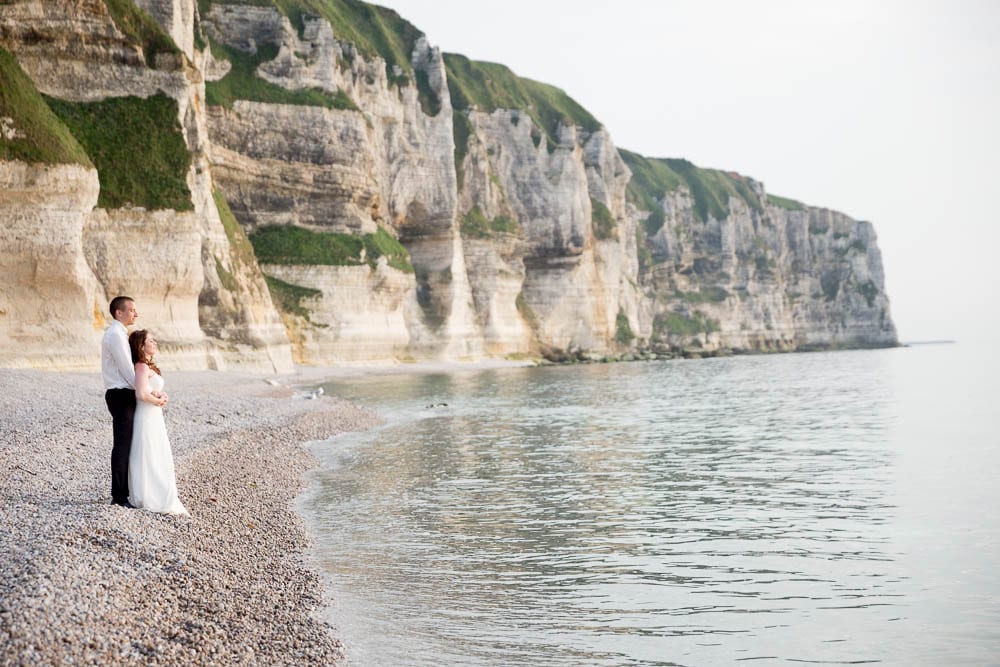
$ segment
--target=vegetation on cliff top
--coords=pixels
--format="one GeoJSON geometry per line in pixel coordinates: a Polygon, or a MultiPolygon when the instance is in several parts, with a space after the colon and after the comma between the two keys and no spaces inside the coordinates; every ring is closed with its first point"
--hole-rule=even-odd
{"type": "MultiPolygon", "coordinates": [[[[763,206],[761,200],[743,177],[733,173],[717,170],[700,168],[683,159],[650,158],[619,148],[620,154],[632,172],[627,191],[629,200],[639,208],[654,213],[660,210],[659,202],[665,193],[675,191],[686,185],[694,200],[694,213],[699,220],[707,221],[710,217],[721,220],[729,214],[729,197],[743,200],[753,210],[762,211],[763,206]]],[[[662,224],[662,217],[651,216],[652,220],[647,220],[647,232],[654,235],[662,224]]]]}
{"type": "Polygon", "coordinates": [[[192,210],[193,206],[186,178],[192,160],[178,118],[177,101],[161,93],[145,99],[133,96],[110,98],[97,102],[81,103],[46,97],[47,104],[69,129],[82,146],[98,170],[100,189],[98,205],[105,208],[142,207],[151,210],[159,209],[192,210]]]}
{"type": "Polygon", "coordinates": [[[294,90],[286,89],[256,76],[255,72],[258,65],[275,58],[279,47],[272,44],[259,44],[255,54],[249,54],[210,40],[213,57],[231,62],[231,69],[220,81],[206,82],[206,104],[231,108],[235,99],[280,104],[287,104],[341,109],[360,110],[351,98],[341,90],[332,95],[318,88],[294,90]]]}
{"type": "Polygon", "coordinates": [[[259,262],[263,264],[316,265],[376,266],[379,257],[386,256],[389,266],[405,272],[413,273],[408,251],[398,241],[382,228],[373,234],[358,235],[330,232],[317,232],[300,227],[277,225],[258,228],[249,237],[259,262]]]}
{"type": "Polygon", "coordinates": [[[807,207],[802,203],[796,200],[785,198],[770,194],[767,194],[768,203],[788,210],[806,210],[807,207]]]}
{"type": "MultiPolygon", "coordinates": [[[[694,199],[694,213],[699,220],[707,221],[709,216],[721,220],[729,214],[729,198],[734,197],[743,200],[750,208],[759,212],[763,210],[763,203],[745,178],[735,173],[697,167],[685,159],[650,158],[619,148],[620,154],[632,172],[627,191],[628,198],[637,208],[651,212],[644,224],[646,233],[652,236],[663,226],[664,218],[659,202],[666,192],[672,192],[686,186],[694,199]]],[[[767,193],[765,203],[789,210],[806,210],[806,206],[800,202],[767,193]]]]}
{"type": "Polygon", "coordinates": [[[146,12],[137,6],[133,0],[103,0],[117,28],[136,43],[142,45],[146,62],[149,67],[155,67],[155,58],[159,53],[180,54],[180,50],[166,31],[146,12]]]}
{"type": "MultiPolygon", "coordinates": [[[[329,22],[337,39],[354,44],[361,54],[367,56],[378,56],[384,59],[391,80],[405,85],[412,70],[410,59],[415,43],[423,33],[393,10],[357,0],[221,0],[215,0],[215,4],[237,4],[275,7],[292,22],[302,36],[305,16],[323,18],[329,22]],[[393,66],[398,67],[403,74],[397,77],[392,73],[393,66]]],[[[212,0],[198,0],[201,16],[207,16],[212,0]]]]}
{"type": "Polygon", "coordinates": [[[84,149],[76,140],[70,131],[51,110],[32,82],[9,52],[0,47],[0,160],[18,160],[31,163],[76,163],[89,167],[93,166],[84,149]]]}
{"type": "Polygon", "coordinates": [[[444,53],[444,59],[447,71],[448,85],[453,108],[457,110],[475,109],[488,113],[498,109],[517,110],[530,116],[536,128],[545,133],[550,150],[557,144],[557,132],[559,124],[567,126],[579,126],[589,131],[596,131],[601,124],[586,110],[559,88],[520,77],[504,65],[470,60],[460,54],[444,53]]]}

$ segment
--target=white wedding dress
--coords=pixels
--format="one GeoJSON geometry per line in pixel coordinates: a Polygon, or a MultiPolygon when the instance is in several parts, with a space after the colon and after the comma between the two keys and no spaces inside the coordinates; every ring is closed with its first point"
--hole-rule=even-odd
{"type": "MultiPolygon", "coordinates": [[[[138,401],[134,417],[133,434],[129,462],[129,501],[133,506],[159,513],[186,515],[190,514],[179,500],[176,484],[173,459],[164,419],[162,408],[144,401],[138,401]]],[[[150,391],[161,392],[165,381],[160,375],[154,373],[150,379],[150,391]]]]}

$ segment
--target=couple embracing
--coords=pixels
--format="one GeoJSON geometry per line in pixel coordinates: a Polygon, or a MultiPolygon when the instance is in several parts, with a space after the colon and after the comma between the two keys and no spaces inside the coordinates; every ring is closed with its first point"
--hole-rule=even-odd
{"type": "Polygon", "coordinates": [[[138,329],[128,334],[127,327],[134,323],[138,315],[134,300],[126,296],[118,296],[111,301],[109,309],[114,320],[105,333],[102,342],[102,373],[106,392],[105,399],[113,421],[113,445],[111,457],[112,489],[112,504],[146,509],[157,513],[189,515],[178,496],[172,455],[162,410],[170,398],[163,392],[164,382],[161,372],[154,362],[158,344],[147,330],[138,329]]]}

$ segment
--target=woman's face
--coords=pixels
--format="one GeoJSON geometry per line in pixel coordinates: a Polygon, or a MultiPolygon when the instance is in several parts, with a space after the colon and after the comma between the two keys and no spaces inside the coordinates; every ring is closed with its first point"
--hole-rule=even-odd
{"type": "Polygon", "coordinates": [[[157,343],[154,337],[150,333],[146,338],[142,347],[142,351],[147,359],[152,359],[158,350],[157,343]]]}

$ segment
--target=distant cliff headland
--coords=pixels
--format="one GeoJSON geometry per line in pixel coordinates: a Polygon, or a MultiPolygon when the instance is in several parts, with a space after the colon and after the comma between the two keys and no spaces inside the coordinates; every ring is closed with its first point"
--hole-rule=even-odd
{"type": "Polygon", "coordinates": [[[0,366],[94,367],[108,298],[122,292],[138,299],[142,324],[155,329],[172,366],[288,372],[294,363],[329,364],[345,361],[701,354],[896,345],[873,225],[767,193],[761,183],[739,174],[700,168],[682,159],[657,159],[618,149],[601,123],[558,88],[519,77],[502,65],[475,61],[431,47],[422,32],[392,11],[355,0],[76,0],[7,0],[0,4],[0,366]]]}

